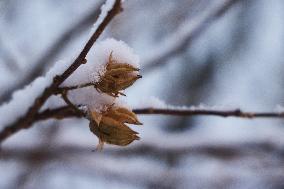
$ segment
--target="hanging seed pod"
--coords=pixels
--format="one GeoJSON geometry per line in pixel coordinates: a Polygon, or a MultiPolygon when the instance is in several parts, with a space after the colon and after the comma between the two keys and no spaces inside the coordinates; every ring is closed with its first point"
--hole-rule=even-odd
{"type": "Polygon", "coordinates": [[[136,115],[136,114],[129,110],[125,108],[121,107],[113,107],[115,108],[110,109],[106,116],[109,116],[117,120],[122,123],[125,123],[138,125],[142,125],[141,121],[140,123],[139,121],[136,115]]]}
{"type": "Polygon", "coordinates": [[[111,107],[103,113],[91,112],[90,115],[91,119],[90,124],[90,130],[99,138],[99,142],[98,149],[102,149],[104,143],[108,143],[114,145],[125,146],[129,144],[135,140],[140,140],[138,133],[129,128],[125,123],[133,124],[138,125],[142,125],[142,123],[138,121],[137,116],[131,111],[125,108],[119,107],[111,107]]]}

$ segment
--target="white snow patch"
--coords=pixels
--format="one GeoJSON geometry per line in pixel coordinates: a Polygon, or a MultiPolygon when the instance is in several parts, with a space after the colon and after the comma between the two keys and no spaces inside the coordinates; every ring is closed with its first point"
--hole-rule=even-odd
{"type": "Polygon", "coordinates": [[[176,106],[167,104],[162,100],[156,97],[152,96],[151,97],[140,99],[138,102],[137,100],[137,104],[133,105],[133,109],[151,108],[162,109],[166,109],[185,110],[225,110],[232,110],[237,109],[239,108],[234,108],[230,106],[218,105],[211,106],[203,104],[202,104],[195,106],[194,105],[190,106],[186,106],[184,105],[180,106],[176,106]]]}
{"type": "Polygon", "coordinates": [[[76,104],[77,105],[86,105],[93,111],[101,112],[102,111],[106,109],[107,107],[108,106],[114,103],[115,103],[115,98],[104,93],[101,93],[97,91],[94,87],[87,87],[78,89],[70,91],[69,90],[68,96],[72,103],[76,104]]]}
{"type": "Polygon", "coordinates": [[[85,64],[80,66],[61,86],[71,86],[83,84],[87,83],[91,83],[98,82],[101,75],[105,74],[105,67],[109,59],[111,52],[113,59],[120,63],[126,63],[132,65],[137,68],[139,68],[139,56],[134,53],[133,49],[128,46],[125,42],[116,40],[112,38],[108,38],[94,45],[93,49],[93,54],[88,58],[88,62],[85,64]]]}
{"type": "Polygon", "coordinates": [[[155,108],[167,108],[168,106],[165,102],[158,98],[153,96],[151,96],[147,98],[137,99],[136,104],[132,106],[134,108],[132,109],[152,108],[150,107],[155,108]]]}
{"type": "MultiPolygon", "coordinates": [[[[134,66],[139,68],[139,58],[127,44],[122,41],[119,41],[112,38],[108,38],[96,44],[93,51],[92,56],[88,57],[88,62],[77,69],[61,86],[74,86],[81,85],[87,83],[93,83],[98,82],[100,78],[105,72],[105,67],[109,60],[110,55],[112,52],[112,59],[119,63],[126,63],[134,66]]],[[[126,103],[122,101],[116,101],[115,103],[115,98],[103,93],[98,92],[94,87],[86,87],[84,88],[77,89],[69,92],[68,95],[70,99],[74,104],[81,105],[86,105],[93,111],[101,111],[105,109],[105,107],[114,103],[124,107],[130,109],[126,103]]]]}

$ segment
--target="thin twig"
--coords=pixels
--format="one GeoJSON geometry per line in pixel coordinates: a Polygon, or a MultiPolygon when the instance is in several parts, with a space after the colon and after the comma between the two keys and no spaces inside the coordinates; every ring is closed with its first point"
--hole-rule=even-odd
{"type": "MultiPolygon", "coordinates": [[[[239,109],[227,110],[195,109],[171,109],[149,108],[144,108],[142,109],[134,109],[133,112],[137,114],[154,115],[161,115],[184,116],[207,116],[228,117],[232,117],[248,119],[261,118],[284,118],[284,112],[251,112],[243,111],[239,109]]],[[[67,106],[66,106],[64,107],[57,108],[52,110],[48,109],[40,113],[35,116],[36,121],[38,121],[50,119],[61,119],[73,117],[82,117],[73,110],[67,106]]]]}
{"type": "Polygon", "coordinates": [[[196,115],[203,116],[213,116],[228,117],[249,118],[249,119],[256,118],[284,118],[284,112],[249,112],[243,111],[239,109],[229,110],[214,110],[208,109],[210,110],[204,109],[184,109],[186,110],[180,109],[162,109],[156,108],[158,109],[152,108],[146,108],[142,109],[136,109],[133,111],[137,114],[159,114],[163,115],[184,116],[198,116],[196,115]]]}
{"type": "Polygon", "coordinates": [[[57,90],[53,93],[56,94],[62,94],[62,92],[67,91],[78,89],[92,86],[95,87],[96,84],[94,83],[87,83],[83,84],[74,86],[61,87],[57,88],[57,90]]]}
{"type": "Polygon", "coordinates": [[[12,135],[16,133],[22,129],[26,129],[31,127],[33,123],[36,119],[35,115],[36,116],[43,105],[50,96],[53,95],[57,88],[82,64],[84,64],[86,56],[95,42],[104,30],[108,23],[113,19],[115,15],[122,11],[121,4],[121,0],[116,0],[112,9],[108,12],[106,17],[98,27],[84,47],[80,54],[68,69],[64,73],[60,75],[55,77],[53,83],[43,91],[43,93],[37,98],[36,98],[34,103],[29,109],[25,115],[18,119],[13,123],[5,127],[0,133],[0,143],[12,135]]]}
{"type": "Polygon", "coordinates": [[[74,112],[80,116],[85,116],[85,113],[82,111],[75,105],[70,101],[67,95],[68,95],[68,91],[63,91],[61,95],[62,95],[63,100],[65,101],[68,106],[74,110],[74,112]]]}

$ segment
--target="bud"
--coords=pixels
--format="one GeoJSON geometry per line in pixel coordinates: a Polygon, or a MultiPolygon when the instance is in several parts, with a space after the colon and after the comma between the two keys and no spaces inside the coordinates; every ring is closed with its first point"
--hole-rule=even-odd
{"type": "Polygon", "coordinates": [[[142,125],[142,123],[138,121],[136,114],[129,110],[125,108],[119,107],[111,107],[102,113],[90,112],[90,130],[99,138],[99,142],[98,149],[102,149],[104,142],[115,145],[124,146],[129,144],[135,140],[141,139],[137,135],[138,133],[129,128],[125,123],[133,124],[138,125],[142,125]]]}
{"type": "Polygon", "coordinates": [[[142,78],[142,76],[138,74],[139,69],[129,64],[125,63],[118,63],[117,61],[112,58],[112,53],[111,53],[107,64],[106,67],[106,71],[103,76],[101,76],[99,81],[95,84],[95,87],[102,92],[103,92],[112,96],[116,97],[120,94],[122,94],[121,91],[124,90],[133,84],[137,79],[142,78]]]}

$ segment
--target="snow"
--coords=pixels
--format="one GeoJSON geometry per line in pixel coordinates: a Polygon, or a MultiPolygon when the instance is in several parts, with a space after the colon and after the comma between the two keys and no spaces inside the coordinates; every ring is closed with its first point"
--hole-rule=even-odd
{"type": "Polygon", "coordinates": [[[151,108],[167,108],[168,106],[165,102],[158,98],[154,96],[149,96],[151,97],[145,98],[137,99],[136,103],[133,106],[132,104],[133,109],[151,108]]]}
{"type": "Polygon", "coordinates": [[[105,110],[107,106],[112,104],[115,102],[115,98],[106,94],[98,92],[94,87],[84,87],[86,88],[82,88],[70,91],[68,94],[68,96],[72,103],[79,105],[88,105],[89,108],[93,111],[101,112],[101,111],[105,110]]]}
{"type": "Polygon", "coordinates": [[[33,103],[36,98],[41,95],[45,88],[49,86],[52,83],[54,76],[58,75],[64,72],[70,65],[73,61],[58,61],[52,69],[43,76],[39,77],[32,82],[32,83],[21,90],[19,90],[13,93],[11,101],[2,105],[0,108],[0,116],[1,114],[0,124],[1,126],[5,126],[12,123],[15,119],[16,120],[25,114],[33,103]]]}
{"type": "MultiPolygon", "coordinates": [[[[139,57],[133,51],[125,42],[116,40],[112,38],[108,38],[94,45],[93,49],[93,53],[88,58],[87,63],[79,67],[61,86],[74,86],[83,84],[88,83],[93,83],[98,82],[100,77],[104,74],[106,65],[109,59],[110,54],[112,53],[112,58],[119,63],[126,63],[134,66],[135,67],[139,68],[139,57]]],[[[115,102],[115,98],[110,96],[103,93],[98,92],[94,87],[86,87],[74,90],[73,90],[68,93],[68,96],[73,103],[79,105],[87,105],[94,111],[102,112],[107,105],[111,105],[115,102]]],[[[126,102],[121,101],[116,103],[119,103],[122,107],[126,102]]],[[[127,105],[124,106],[129,107],[127,105]]]]}
{"type": "Polygon", "coordinates": [[[125,42],[111,38],[108,38],[99,42],[93,46],[93,53],[89,56],[86,64],[80,66],[61,86],[71,86],[83,84],[88,83],[93,83],[99,81],[99,76],[104,74],[106,65],[109,59],[111,52],[113,59],[120,63],[126,63],[132,65],[137,68],[139,68],[139,56],[134,53],[133,49],[128,46],[125,42]]]}
{"type": "MultiPolygon", "coordinates": [[[[104,74],[105,66],[109,59],[111,52],[113,59],[120,63],[127,63],[139,68],[139,58],[125,42],[116,40],[112,38],[108,38],[98,43],[94,46],[93,56],[90,56],[88,63],[80,66],[63,84],[62,86],[72,86],[87,83],[99,81],[99,76],[104,74]]],[[[54,76],[61,74],[68,68],[73,61],[64,62],[59,60],[45,76],[39,77],[23,89],[13,93],[12,100],[0,107],[0,115],[4,115],[0,120],[0,125],[7,125],[25,114],[36,98],[41,95],[44,89],[52,83],[54,76]]],[[[70,91],[68,94],[72,102],[79,105],[88,105],[92,110],[101,111],[105,109],[106,105],[114,104],[115,98],[99,92],[93,87],[87,87],[70,91]]],[[[110,1],[108,1],[105,7],[109,7],[110,1]]],[[[122,106],[125,103],[119,102],[122,106]]]]}
{"type": "Polygon", "coordinates": [[[103,21],[104,19],[107,15],[107,14],[112,8],[115,2],[115,0],[107,0],[105,4],[101,7],[101,15],[100,13],[99,17],[95,23],[92,29],[94,31],[96,31],[99,26],[103,21]]]}
{"type": "Polygon", "coordinates": [[[133,105],[132,106],[133,109],[152,108],[160,109],[179,110],[193,110],[191,111],[198,110],[233,110],[238,109],[237,107],[233,107],[228,105],[215,105],[211,106],[203,104],[202,103],[198,105],[184,106],[186,105],[178,106],[168,104],[162,100],[157,97],[151,96],[147,98],[138,99],[137,101],[138,102],[133,105]]]}

